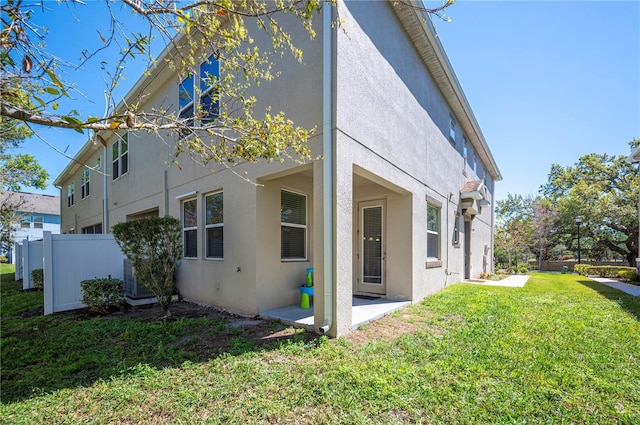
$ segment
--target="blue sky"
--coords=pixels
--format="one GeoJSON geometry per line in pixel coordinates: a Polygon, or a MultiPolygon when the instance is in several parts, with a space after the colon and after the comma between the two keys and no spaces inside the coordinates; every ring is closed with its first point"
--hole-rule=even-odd
{"type": "MultiPolygon", "coordinates": [[[[496,197],[501,200],[509,193],[536,194],[540,186],[545,183],[552,164],[570,165],[587,153],[629,154],[628,141],[640,137],[640,1],[491,1],[459,0],[448,12],[451,22],[436,21],[436,28],[503,176],[503,181],[496,183],[496,197]]],[[[52,11],[43,15],[43,24],[50,28],[49,46],[56,51],[74,51],[76,56],[89,43],[97,47],[100,43],[96,30],[106,11],[101,2],[89,2],[89,6],[70,10],[53,2],[45,2],[52,11]]],[[[102,95],[104,85],[95,71],[78,71],[69,77],[77,79],[79,87],[87,96],[81,107],[76,106],[82,115],[101,115],[104,109],[102,95]]],[[[50,184],[68,163],[67,159],[37,139],[25,142],[23,151],[34,154],[51,175],[50,184]]],[[[84,144],[86,137],[74,132],[47,129],[40,134],[57,149],[73,156],[84,144]]],[[[134,83],[141,71],[140,65],[128,69],[128,79],[120,86],[123,91],[134,83]]],[[[57,189],[51,186],[43,193],[60,194],[57,189]]],[[[134,20],[129,16],[129,28],[133,28],[134,20]]],[[[107,30],[104,23],[100,31],[105,35],[107,30]]]]}

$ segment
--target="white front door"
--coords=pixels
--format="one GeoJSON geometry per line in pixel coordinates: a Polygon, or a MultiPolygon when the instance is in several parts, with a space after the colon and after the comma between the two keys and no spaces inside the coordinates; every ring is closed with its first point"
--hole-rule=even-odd
{"type": "Polygon", "coordinates": [[[381,294],[382,295],[386,294],[385,275],[385,260],[386,256],[385,247],[385,223],[384,216],[385,204],[384,200],[377,201],[359,202],[359,223],[357,243],[358,243],[357,254],[359,265],[359,269],[357,287],[358,292],[381,294]]]}

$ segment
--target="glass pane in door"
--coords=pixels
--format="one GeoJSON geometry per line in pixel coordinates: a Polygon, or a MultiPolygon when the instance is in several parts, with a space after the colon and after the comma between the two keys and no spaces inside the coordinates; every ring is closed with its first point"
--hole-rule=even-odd
{"type": "Polygon", "coordinates": [[[362,208],[363,219],[362,240],[362,269],[363,283],[376,284],[382,284],[383,270],[382,264],[383,258],[383,240],[382,236],[383,232],[382,219],[382,206],[362,208]]]}

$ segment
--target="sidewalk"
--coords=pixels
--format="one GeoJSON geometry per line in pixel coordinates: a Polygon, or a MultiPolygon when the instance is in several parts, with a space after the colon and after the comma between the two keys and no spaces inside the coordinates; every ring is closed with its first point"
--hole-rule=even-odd
{"type": "Polygon", "coordinates": [[[594,277],[590,279],[619,290],[628,294],[635,296],[640,296],[640,286],[625,283],[609,279],[603,278],[598,278],[594,277]]]}

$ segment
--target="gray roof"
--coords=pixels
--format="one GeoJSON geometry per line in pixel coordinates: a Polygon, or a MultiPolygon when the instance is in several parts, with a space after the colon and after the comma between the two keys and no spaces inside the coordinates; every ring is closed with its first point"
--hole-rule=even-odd
{"type": "Polygon", "coordinates": [[[43,214],[60,215],[60,197],[56,196],[22,192],[11,192],[8,191],[0,193],[0,200],[3,204],[7,201],[20,204],[18,211],[25,213],[36,213],[43,214]]]}

